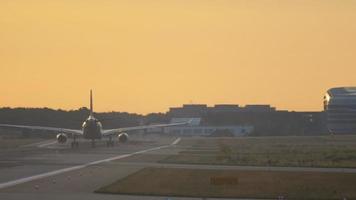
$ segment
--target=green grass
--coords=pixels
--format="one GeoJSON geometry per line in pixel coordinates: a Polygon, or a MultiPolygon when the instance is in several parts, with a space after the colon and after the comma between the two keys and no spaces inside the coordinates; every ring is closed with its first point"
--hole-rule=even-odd
{"type": "Polygon", "coordinates": [[[180,196],[199,197],[222,198],[267,198],[276,199],[280,194],[290,199],[341,199],[344,197],[351,199],[356,199],[356,174],[334,173],[308,172],[279,172],[257,171],[221,170],[211,170],[171,168],[146,168],[125,178],[97,190],[98,193],[123,194],[166,196],[180,196]]]}
{"type": "Polygon", "coordinates": [[[285,137],[225,138],[209,138],[183,139],[179,145],[186,147],[186,150],[181,152],[177,155],[170,156],[160,161],[164,163],[204,164],[227,165],[243,165],[266,166],[284,166],[307,167],[339,167],[352,168],[356,167],[356,136],[324,136],[322,137],[285,137]]]}

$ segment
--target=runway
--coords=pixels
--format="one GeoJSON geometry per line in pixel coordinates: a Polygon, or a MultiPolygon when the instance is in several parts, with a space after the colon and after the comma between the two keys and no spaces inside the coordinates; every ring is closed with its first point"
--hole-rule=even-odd
{"type": "Polygon", "coordinates": [[[78,199],[78,193],[87,193],[85,198],[92,195],[96,196],[93,191],[104,184],[108,184],[121,176],[126,176],[142,167],[121,167],[118,171],[114,165],[105,165],[105,163],[115,160],[122,159],[133,155],[146,153],[169,147],[180,141],[175,138],[163,138],[152,136],[134,140],[126,144],[121,144],[111,148],[107,148],[99,144],[97,148],[91,149],[89,144],[83,143],[80,149],[70,149],[66,146],[57,145],[52,141],[47,141],[34,144],[26,145],[16,149],[7,150],[1,153],[0,174],[0,199],[22,199],[33,196],[34,199],[45,198],[46,194],[50,194],[51,198],[55,198],[56,195],[51,195],[55,193],[59,194],[61,200],[64,194],[68,195],[69,200],[73,194],[73,199],[78,199]]]}
{"type": "Polygon", "coordinates": [[[19,148],[4,151],[0,153],[0,199],[18,200],[19,199],[65,199],[69,200],[74,199],[85,199],[89,200],[94,199],[124,199],[135,200],[141,199],[145,200],[156,199],[169,200],[190,199],[198,199],[194,198],[162,197],[115,195],[99,194],[92,192],[99,188],[126,177],[146,167],[154,167],[200,169],[225,169],[267,171],[298,171],[352,173],[356,173],[356,169],[330,168],[307,168],[285,167],[266,167],[244,166],[199,165],[189,164],[175,164],[159,163],[158,161],[167,156],[177,154],[188,147],[179,145],[180,138],[154,135],[134,138],[129,143],[116,145],[115,147],[109,148],[105,147],[104,142],[95,148],[91,148],[89,143],[81,143],[80,149],[71,149],[67,146],[59,145],[50,140],[23,146],[19,148]]]}
{"type": "Polygon", "coordinates": [[[128,161],[132,157],[139,155],[161,155],[174,153],[176,151],[175,146],[179,143],[179,138],[155,136],[150,136],[142,138],[137,138],[127,144],[119,144],[112,148],[108,148],[103,144],[97,146],[97,148],[91,149],[90,144],[83,143],[79,149],[69,149],[68,146],[58,145],[52,141],[46,141],[23,146],[19,148],[5,151],[0,154],[1,158],[0,169],[0,199],[18,200],[19,199],[68,199],[85,199],[89,200],[94,199],[130,199],[134,200],[143,199],[162,199],[166,200],[193,199],[197,198],[160,197],[144,196],[110,195],[98,194],[92,192],[105,185],[143,169],[145,165],[137,165],[137,160],[133,159],[130,165],[128,161]],[[125,164],[120,164],[122,159],[125,164]]]}

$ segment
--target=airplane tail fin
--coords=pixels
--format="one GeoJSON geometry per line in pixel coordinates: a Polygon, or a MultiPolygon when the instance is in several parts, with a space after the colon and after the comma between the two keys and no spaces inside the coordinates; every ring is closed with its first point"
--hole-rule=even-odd
{"type": "Polygon", "coordinates": [[[93,116],[93,103],[92,90],[90,90],[90,116],[93,116]]]}

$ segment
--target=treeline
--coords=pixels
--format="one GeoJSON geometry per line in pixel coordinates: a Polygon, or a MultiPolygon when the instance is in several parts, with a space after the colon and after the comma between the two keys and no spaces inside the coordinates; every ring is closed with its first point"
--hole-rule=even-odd
{"type": "MultiPolygon", "coordinates": [[[[58,127],[74,129],[80,129],[83,122],[88,116],[90,112],[88,108],[84,107],[77,110],[72,110],[66,111],[60,109],[56,110],[48,108],[8,108],[0,108],[0,123],[5,124],[27,125],[36,126],[36,125],[41,126],[58,127]]],[[[164,114],[158,113],[154,113],[147,115],[141,115],[132,113],[122,112],[104,112],[102,113],[95,113],[95,117],[99,119],[102,124],[104,128],[108,129],[113,128],[126,127],[150,124],[153,123],[164,123],[170,121],[164,114]]]]}
{"type": "MultiPolygon", "coordinates": [[[[322,112],[278,112],[232,112],[210,113],[200,116],[202,119],[202,125],[216,126],[235,125],[249,125],[254,127],[254,132],[250,135],[257,136],[284,135],[316,135],[327,134],[325,123],[325,114],[322,112]]],[[[11,124],[24,125],[57,127],[75,129],[80,129],[83,122],[89,115],[89,108],[83,107],[77,110],[56,110],[48,108],[0,108],[0,123],[5,124],[11,124]]],[[[95,113],[96,118],[100,120],[105,129],[145,125],[157,123],[169,123],[171,118],[177,117],[164,113],[153,113],[146,115],[141,115],[133,113],[121,112],[105,112],[101,113],[95,113]]]]}

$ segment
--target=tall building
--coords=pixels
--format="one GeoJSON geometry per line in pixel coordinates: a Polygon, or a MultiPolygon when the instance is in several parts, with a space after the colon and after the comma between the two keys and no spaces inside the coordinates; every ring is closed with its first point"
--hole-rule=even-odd
{"type": "Polygon", "coordinates": [[[326,113],[327,117],[327,127],[331,133],[338,134],[349,134],[356,133],[356,87],[339,87],[337,88],[333,88],[329,89],[324,97],[324,109],[326,113]]]}

